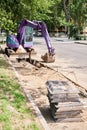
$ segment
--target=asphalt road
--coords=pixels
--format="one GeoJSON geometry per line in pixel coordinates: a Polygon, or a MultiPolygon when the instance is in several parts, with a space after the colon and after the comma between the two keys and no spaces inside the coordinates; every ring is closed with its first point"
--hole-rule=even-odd
{"type": "MultiPolygon", "coordinates": [[[[55,52],[56,56],[55,54],[56,59],[55,63],[50,64],[53,66],[54,65],[57,70],[61,72],[65,75],[72,79],[72,80],[76,82],[87,89],[87,45],[81,44],[76,44],[75,41],[69,40],[65,38],[51,38],[51,41],[52,45],[55,49],[55,52]]],[[[40,38],[40,37],[38,38],[34,38],[34,42],[37,47],[39,50],[38,54],[39,52],[41,55],[45,53],[46,51],[47,53],[47,48],[44,38],[40,38]]]]}

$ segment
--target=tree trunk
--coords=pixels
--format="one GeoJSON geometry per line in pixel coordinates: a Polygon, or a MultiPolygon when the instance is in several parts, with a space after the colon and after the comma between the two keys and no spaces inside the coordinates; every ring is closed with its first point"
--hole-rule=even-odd
{"type": "MultiPolygon", "coordinates": [[[[71,21],[70,20],[70,16],[68,6],[70,6],[70,0],[62,0],[63,8],[65,13],[66,21],[67,22],[71,21]]],[[[66,33],[68,30],[68,36],[70,32],[69,27],[66,27],[66,33]]]]}
{"type": "Polygon", "coordinates": [[[68,12],[66,2],[66,0],[62,0],[63,7],[65,14],[66,20],[68,23],[68,12]]]}

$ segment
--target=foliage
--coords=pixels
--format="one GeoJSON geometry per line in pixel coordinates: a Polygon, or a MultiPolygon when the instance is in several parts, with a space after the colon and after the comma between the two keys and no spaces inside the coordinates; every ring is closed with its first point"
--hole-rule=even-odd
{"type": "Polygon", "coordinates": [[[17,23],[21,20],[25,18],[31,20],[45,21],[47,25],[49,30],[53,30],[61,26],[68,26],[73,25],[78,26],[78,29],[81,26],[86,25],[87,21],[87,0],[0,0],[0,27],[8,32],[15,32],[17,27],[17,23]]]}
{"type": "Polygon", "coordinates": [[[69,38],[74,37],[76,41],[77,40],[81,40],[79,36],[78,35],[78,27],[76,26],[71,25],[70,28],[69,38]]]}
{"type": "Polygon", "coordinates": [[[6,30],[7,34],[10,30],[13,31],[14,31],[14,29],[16,25],[16,24],[12,23],[14,22],[11,20],[11,13],[8,13],[8,16],[7,13],[5,10],[1,9],[0,10],[0,25],[1,29],[6,30]],[[13,27],[13,24],[15,25],[13,27]]]}
{"type": "Polygon", "coordinates": [[[84,25],[87,18],[86,16],[87,10],[87,2],[84,0],[77,0],[79,1],[73,0],[72,4],[71,5],[71,16],[73,24],[78,26],[79,27],[83,26],[84,25]]]}
{"type": "Polygon", "coordinates": [[[77,0],[79,1],[75,0],[62,0],[63,7],[65,14],[66,20],[68,24],[68,29],[70,34],[69,35],[69,36],[73,35],[71,36],[78,37],[78,33],[79,35],[81,30],[82,32],[83,27],[86,26],[87,16],[86,14],[87,10],[87,1],[85,0],[77,0]],[[77,33],[74,33],[75,32],[77,33]]]}

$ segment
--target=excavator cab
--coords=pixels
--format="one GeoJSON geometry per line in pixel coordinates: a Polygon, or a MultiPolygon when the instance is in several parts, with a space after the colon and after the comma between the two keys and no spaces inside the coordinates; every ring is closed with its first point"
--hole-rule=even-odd
{"type": "Polygon", "coordinates": [[[33,45],[33,28],[28,26],[25,26],[24,38],[23,39],[22,44],[24,48],[31,48],[33,45]]]}

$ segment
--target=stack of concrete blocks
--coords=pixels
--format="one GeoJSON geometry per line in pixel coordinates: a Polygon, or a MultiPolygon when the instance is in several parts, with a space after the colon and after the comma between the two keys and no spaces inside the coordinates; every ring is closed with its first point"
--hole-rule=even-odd
{"type": "Polygon", "coordinates": [[[50,106],[51,114],[54,120],[61,122],[63,121],[67,122],[68,121],[72,122],[70,121],[82,121],[81,116],[82,111],[83,107],[83,103],[79,100],[80,98],[78,93],[79,93],[78,89],[73,85],[70,86],[68,82],[66,81],[48,81],[46,82],[48,93],[47,95],[49,100],[50,106]]]}

